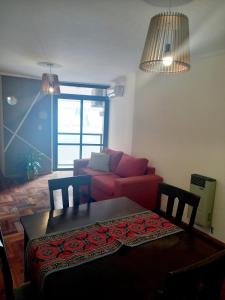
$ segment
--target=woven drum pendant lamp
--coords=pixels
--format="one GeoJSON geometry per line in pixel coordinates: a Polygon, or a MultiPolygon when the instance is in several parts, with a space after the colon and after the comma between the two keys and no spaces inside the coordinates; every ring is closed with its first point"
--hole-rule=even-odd
{"type": "Polygon", "coordinates": [[[173,73],[189,71],[190,67],[189,36],[189,24],[187,16],[181,13],[174,12],[170,12],[161,13],[152,17],[150,23],[140,64],[140,69],[146,72],[151,72],[149,71],[158,72],[173,73]]]}
{"type": "Polygon", "coordinates": [[[60,90],[58,76],[55,74],[48,73],[44,73],[43,75],[42,73],[42,81],[41,90],[43,94],[47,95],[49,94],[58,95],[60,94],[60,90]]]}
{"type": "Polygon", "coordinates": [[[58,78],[58,75],[52,73],[51,71],[52,67],[59,66],[55,64],[47,62],[41,62],[37,64],[41,66],[46,66],[50,68],[50,72],[48,73],[43,73],[42,76],[41,90],[42,94],[47,95],[51,94],[54,95],[59,95],[60,93],[60,86],[58,78]]]}

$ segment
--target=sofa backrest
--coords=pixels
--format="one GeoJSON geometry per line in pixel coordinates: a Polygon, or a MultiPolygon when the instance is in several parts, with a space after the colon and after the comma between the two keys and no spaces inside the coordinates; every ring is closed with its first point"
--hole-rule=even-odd
{"type": "Polygon", "coordinates": [[[115,171],[115,174],[121,177],[131,177],[144,175],[148,164],[148,160],[144,158],[137,158],[135,157],[124,153],[115,171]]]}
{"type": "Polygon", "coordinates": [[[102,151],[102,152],[110,155],[111,156],[110,163],[110,171],[114,173],[122,157],[123,153],[122,151],[118,151],[108,148],[104,148],[102,151]]]}
{"type": "Polygon", "coordinates": [[[154,175],[155,173],[155,168],[153,167],[148,166],[145,173],[147,175],[154,175]]]}
{"type": "MultiPolygon", "coordinates": [[[[110,168],[110,170],[114,173],[116,173],[116,170],[118,165],[121,160],[122,156],[125,155],[125,156],[128,154],[121,152],[123,151],[119,151],[108,148],[105,148],[101,151],[103,152],[111,155],[110,168]]],[[[145,171],[144,174],[147,175],[155,174],[155,168],[150,166],[147,166],[145,171]]]]}

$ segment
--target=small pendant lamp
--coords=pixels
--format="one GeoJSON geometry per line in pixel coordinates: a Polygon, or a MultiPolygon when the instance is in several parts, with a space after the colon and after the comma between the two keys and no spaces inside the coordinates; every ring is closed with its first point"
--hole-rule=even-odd
{"type": "Polygon", "coordinates": [[[52,94],[53,95],[59,95],[60,93],[60,87],[58,77],[58,75],[54,74],[51,73],[51,68],[55,66],[54,65],[53,63],[52,63],[43,62],[38,64],[43,66],[44,64],[50,68],[50,73],[46,73],[42,74],[41,92],[46,95],[52,94]]]}
{"type": "Polygon", "coordinates": [[[161,13],[152,17],[150,23],[140,64],[140,69],[146,72],[160,72],[171,73],[184,72],[190,70],[190,62],[189,39],[189,24],[187,16],[181,13],[174,12],[170,12],[161,13]]]}

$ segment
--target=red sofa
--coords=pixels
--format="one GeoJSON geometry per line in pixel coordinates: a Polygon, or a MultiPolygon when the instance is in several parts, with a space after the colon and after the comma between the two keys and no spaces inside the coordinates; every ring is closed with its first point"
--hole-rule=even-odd
{"type": "Polygon", "coordinates": [[[92,175],[91,197],[98,201],[118,197],[125,196],[135,201],[147,209],[154,209],[156,205],[157,194],[157,190],[159,182],[163,181],[162,177],[155,175],[155,168],[147,165],[149,160],[133,157],[122,152],[106,148],[102,151],[110,155],[110,172],[104,172],[92,169],[88,167],[89,159],[82,159],[74,160],[74,176],[81,175],[92,175]]]}

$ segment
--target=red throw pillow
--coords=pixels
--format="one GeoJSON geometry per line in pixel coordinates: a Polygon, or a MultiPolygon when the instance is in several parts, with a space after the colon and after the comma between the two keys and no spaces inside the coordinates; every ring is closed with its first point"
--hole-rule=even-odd
{"type": "Polygon", "coordinates": [[[113,150],[109,148],[104,148],[102,151],[102,152],[110,155],[110,169],[112,172],[116,172],[115,171],[121,158],[123,154],[123,153],[124,152],[120,151],[113,150]]]}
{"type": "Polygon", "coordinates": [[[116,169],[115,173],[121,177],[128,177],[144,175],[148,164],[148,160],[143,158],[136,158],[126,154],[123,154],[123,155],[116,169]]]}

